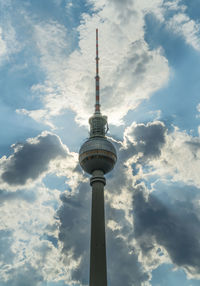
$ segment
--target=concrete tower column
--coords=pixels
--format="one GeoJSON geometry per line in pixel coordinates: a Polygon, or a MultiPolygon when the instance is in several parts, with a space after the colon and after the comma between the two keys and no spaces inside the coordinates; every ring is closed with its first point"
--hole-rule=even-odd
{"type": "Polygon", "coordinates": [[[105,228],[105,222],[104,199],[104,186],[106,183],[103,172],[99,170],[93,172],[90,181],[92,188],[92,200],[91,223],[91,232],[90,255],[90,286],[107,286],[107,280],[106,259],[106,251],[105,228]]]}

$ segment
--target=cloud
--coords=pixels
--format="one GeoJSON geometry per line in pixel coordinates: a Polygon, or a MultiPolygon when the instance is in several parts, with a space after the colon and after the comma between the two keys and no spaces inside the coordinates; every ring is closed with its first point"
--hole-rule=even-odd
{"type": "MultiPolygon", "coordinates": [[[[3,262],[8,265],[10,263],[13,261],[15,255],[11,248],[12,242],[13,242],[12,231],[7,229],[8,230],[0,230],[0,251],[0,265],[3,266],[3,262]]],[[[2,275],[1,276],[2,278],[2,275]]]]}
{"type": "Polygon", "coordinates": [[[48,71],[48,77],[50,78],[54,75],[56,78],[59,67],[65,67],[65,63],[63,61],[63,57],[65,57],[67,50],[68,52],[69,45],[66,40],[67,34],[67,30],[65,26],[60,24],[55,21],[46,22],[38,23],[33,26],[33,36],[37,47],[40,53],[41,67],[46,71],[48,71]]]}
{"type": "Polygon", "coordinates": [[[163,148],[160,159],[161,160],[153,161],[149,164],[153,167],[152,174],[166,178],[170,176],[172,181],[181,181],[187,184],[192,184],[198,187],[200,186],[199,174],[200,168],[200,156],[199,141],[200,143],[199,137],[193,137],[175,127],[173,132],[169,133],[166,139],[166,143],[163,148]]]}
{"type": "Polygon", "coordinates": [[[197,106],[197,111],[200,112],[200,102],[197,106]]]}
{"type": "Polygon", "coordinates": [[[57,136],[47,132],[43,132],[43,133],[35,138],[29,139],[24,143],[18,143],[12,146],[14,150],[14,154],[9,156],[8,158],[2,157],[1,162],[2,172],[1,177],[3,181],[10,185],[25,185],[28,180],[36,180],[40,176],[45,173],[48,169],[50,161],[55,159],[58,157],[63,158],[67,156],[67,150],[63,146],[61,142],[57,136]]]}
{"type": "MultiPolygon", "coordinates": [[[[183,268],[189,278],[198,278],[199,267],[197,263],[197,255],[199,255],[199,224],[200,218],[198,214],[199,190],[191,185],[175,186],[175,179],[177,174],[170,171],[167,166],[175,164],[172,160],[176,151],[182,148],[185,155],[176,156],[177,164],[183,165],[188,155],[191,156],[191,164],[198,160],[199,140],[175,128],[169,132],[163,122],[159,121],[145,123],[133,124],[125,130],[123,142],[112,140],[118,151],[118,161],[114,170],[109,174],[105,191],[106,221],[107,231],[108,282],[117,285],[123,284],[130,285],[134,284],[140,286],[150,283],[151,271],[163,263],[172,263],[178,268],[183,268]],[[170,164],[164,164],[163,159],[167,156],[170,164]],[[194,255],[191,245],[195,245],[197,250],[194,255]],[[171,172],[170,184],[167,178],[171,172]],[[121,268],[122,262],[125,267],[121,268]],[[185,243],[183,237],[187,238],[185,243]]],[[[22,150],[30,150],[34,144],[36,149],[41,151],[43,144],[48,147],[43,166],[49,165],[50,160],[54,160],[50,167],[51,172],[59,176],[64,174],[68,177],[69,187],[62,195],[58,190],[48,190],[39,180],[33,189],[37,189],[37,195],[33,196],[33,190],[17,190],[13,196],[4,190],[0,194],[4,201],[0,215],[5,218],[4,223],[4,229],[10,229],[8,250],[11,256],[14,252],[15,266],[11,261],[7,264],[10,271],[2,270],[2,281],[8,280],[10,284],[15,282],[10,278],[21,273],[21,264],[27,265],[31,264],[31,273],[35,273],[35,277],[41,277],[41,281],[66,281],[70,283],[80,283],[84,286],[88,284],[90,225],[91,191],[88,179],[83,178],[81,170],[77,167],[78,161],[73,153],[68,153],[66,148],[60,141],[58,137],[51,133],[43,133],[35,138],[29,139],[23,144],[14,146],[14,155],[22,150]],[[11,239],[14,234],[15,240],[11,239]]],[[[36,286],[39,282],[33,278],[36,286]]]]}
{"type": "MultiPolygon", "coordinates": [[[[108,280],[109,284],[114,285],[119,285],[126,284],[127,286],[136,285],[138,286],[143,285],[149,285],[148,282],[150,280],[151,274],[144,269],[143,265],[139,262],[138,255],[135,248],[131,242],[132,235],[133,229],[127,220],[124,211],[121,209],[116,209],[110,206],[110,202],[106,201],[106,218],[107,226],[106,231],[107,245],[107,264],[108,280]]],[[[110,192],[110,189],[105,190],[110,192]]]]}
{"type": "Polygon", "coordinates": [[[39,286],[43,280],[43,278],[40,272],[40,270],[37,270],[28,263],[20,267],[15,269],[10,270],[9,273],[11,277],[5,282],[1,282],[1,285],[4,286],[24,286],[28,285],[33,286],[39,286]]]}
{"type": "Polygon", "coordinates": [[[65,264],[69,258],[77,263],[76,267],[72,271],[71,276],[73,281],[80,281],[84,285],[88,284],[89,258],[89,250],[90,228],[90,214],[91,196],[90,187],[88,183],[81,183],[78,187],[78,193],[75,194],[75,196],[71,196],[70,194],[61,196],[62,205],[58,211],[58,216],[60,221],[59,236],[59,240],[63,243],[62,252],[65,256],[65,264]]]}
{"type": "Polygon", "coordinates": [[[16,53],[20,51],[22,47],[22,45],[18,40],[16,31],[13,24],[12,25],[12,20],[8,11],[11,4],[9,0],[7,3],[5,2],[0,3],[2,6],[1,8],[2,12],[0,22],[0,65],[2,65],[9,60],[11,55],[16,53]]]}
{"type": "Polygon", "coordinates": [[[193,48],[199,51],[200,51],[200,25],[196,22],[193,20],[189,18],[189,16],[184,13],[179,13],[177,14],[176,14],[169,20],[168,24],[169,30],[170,28],[173,32],[178,34],[185,38],[187,44],[191,45],[193,48]]]}
{"type": "MultiPolygon", "coordinates": [[[[0,285],[7,285],[21,286],[22,282],[31,285],[40,285],[44,281],[54,282],[59,281],[70,281],[70,268],[72,263],[69,259],[67,266],[64,264],[60,245],[58,242],[58,229],[59,223],[55,216],[55,209],[57,209],[60,203],[59,198],[60,193],[57,189],[49,190],[40,184],[35,186],[32,190],[17,191],[15,196],[11,196],[7,194],[3,197],[4,202],[1,206],[0,215],[3,219],[0,225],[1,230],[0,237],[2,250],[1,250],[0,285]],[[33,199],[29,199],[30,193],[33,194],[34,191],[33,199]],[[30,283],[27,281],[29,276],[30,283]]],[[[15,194],[14,191],[9,194],[15,194]]]]}
{"type": "Polygon", "coordinates": [[[39,122],[46,124],[52,128],[56,128],[53,122],[55,117],[63,113],[66,108],[75,112],[75,120],[81,125],[86,125],[88,118],[93,110],[94,100],[94,82],[95,64],[94,60],[95,54],[95,27],[99,27],[100,70],[101,80],[100,80],[102,104],[102,110],[109,115],[109,122],[116,125],[123,124],[123,120],[128,111],[136,108],[146,99],[150,98],[153,93],[166,85],[169,78],[169,69],[168,62],[161,47],[151,51],[145,40],[145,18],[147,14],[154,14],[170,31],[184,38],[187,43],[199,51],[199,24],[188,16],[186,6],[179,1],[164,1],[158,0],[148,1],[123,1],[123,5],[120,1],[99,1],[88,1],[91,13],[82,13],[81,18],[81,24],[76,28],[75,37],[79,31],[78,46],[77,50],[69,44],[72,35],[65,26],[57,21],[52,20],[39,22],[29,16],[28,22],[33,32],[33,41],[40,55],[40,69],[44,72],[45,78],[43,82],[33,84],[31,91],[33,95],[40,98],[43,106],[36,110],[29,110],[22,108],[18,111],[30,117],[39,122]]]}
{"type": "Polygon", "coordinates": [[[128,147],[133,148],[135,148],[135,153],[137,154],[141,153],[141,155],[145,161],[148,159],[155,158],[159,157],[161,154],[161,150],[166,140],[165,138],[167,129],[163,123],[159,121],[153,121],[155,122],[150,122],[145,125],[146,124],[139,124],[133,123],[130,127],[126,128],[126,130],[124,136],[126,141],[127,149],[128,147]]]}
{"type": "Polygon", "coordinates": [[[191,188],[188,186],[187,194],[182,193],[182,198],[175,201],[169,205],[167,205],[159,200],[154,193],[148,195],[148,199],[143,189],[139,186],[134,191],[133,209],[134,211],[134,232],[136,241],[140,245],[143,255],[146,256],[154,249],[164,248],[167,252],[171,260],[175,265],[184,269],[190,278],[200,278],[199,273],[200,269],[199,268],[200,242],[199,237],[200,221],[195,212],[195,208],[192,201],[194,198],[189,193],[191,188]]]}
{"type": "Polygon", "coordinates": [[[0,28],[0,48],[1,46],[0,55],[1,60],[2,62],[2,58],[6,53],[6,44],[2,37],[2,28],[0,28]]]}
{"type": "MultiPolygon", "coordinates": [[[[83,183],[80,182],[77,193],[73,196],[66,194],[61,196],[62,204],[58,212],[58,216],[60,220],[59,239],[63,244],[62,252],[65,256],[65,264],[70,259],[77,262],[76,267],[71,269],[71,273],[72,281],[78,283],[78,282],[82,285],[88,285],[89,269],[89,258],[90,224],[91,192],[89,182],[83,183]]],[[[107,230],[107,243],[108,271],[108,279],[109,283],[118,286],[122,285],[122,282],[127,285],[142,285],[143,282],[149,279],[150,275],[144,271],[142,265],[138,262],[138,258],[136,254],[134,254],[133,248],[129,247],[128,242],[119,235],[128,234],[131,230],[126,220],[123,210],[117,210],[111,207],[106,199],[106,222],[110,225],[109,221],[114,218],[118,223],[122,223],[123,227],[123,231],[116,231],[110,227],[107,230]],[[127,231],[127,226],[129,227],[127,231]]]]}
{"type": "MultiPolygon", "coordinates": [[[[120,285],[123,283],[127,285],[143,285],[142,283],[149,281],[151,274],[143,268],[143,265],[139,262],[138,253],[132,242],[133,238],[132,205],[132,201],[134,178],[130,172],[131,168],[127,162],[131,157],[143,152],[144,158],[159,157],[161,148],[165,142],[165,138],[166,128],[163,123],[155,121],[146,125],[133,123],[126,133],[124,142],[113,142],[118,150],[118,163],[107,181],[107,185],[105,189],[107,236],[108,277],[111,284],[120,285]],[[121,263],[126,266],[121,269],[121,263]]],[[[67,193],[61,196],[62,205],[58,211],[58,215],[60,222],[59,235],[59,239],[63,244],[62,252],[65,254],[66,264],[69,257],[73,260],[78,262],[77,268],[72,270],[72,277],[73,281],[79,281],[85,286],[88,282],[89,260],[90,217],[91,197],[89,182],[80,182],[77,186],[77,191],[74,195],[67,193]]]]}
{"type": "Polygon", "coordinates": [[[110,114],[109,121],[114,124],[122,124],[124,117],[130,109],[134,109],[145,99],[149,98],[153,92],[164,86],[168,82],[169,72],[168,63],[162,52],[162,49],[150,50],[144,39],[144,14],[140,6],[134,6],[132,1],[127,1],[128,11],[125,4],[121,10],[116,3],[109,1],[102,4],[101,9],[97,9],[100,3],[93,2],[92,14],[82,14],[82,20],[77,30],[80,34],[79,38],[78,49],[73,49],[68,45],[70,36],[65,27],[56,21],[52,21],[40,23],[36,23],[32,19],[32,23],[34,34],[34,41],[40,54],[40,66],[45,73],[45,82],[33,85],[32,91],[35,96],[39,95],[44,106],[38,111],[22,109],[23,113],[52,126],[53,117],[63,112],[64,109],[70,109],[74,111],[76,115],[75,119],[80,124],[86,124],[87,120],[93,109],[94,101],[94,82],[95,64],[94,60],[95,52],[95,27],[99,28],[100,69],[101,79],[101,85],[102,107],[105,113],[110,114]],[[120,103],[120,110],[118,107],[120,103]]]}
{"type": "MultiPolygon", "coordinates": [[[[184,269],[189,277],[198,277],[199,233],[198,196],[192,196],[187,200],[192,185],[199,186],[199,138],[193,138],[186,133],[177,129],[168,131],[164,123],[158,121],[145,124],[132,124],[125,132],[123,142],[114,142],[118,149],[118,162],[112,173],[108,175],[107,185],[105,190],[107,226],[108,272],[109,281],[114,285],[147,285],[151,277],[151,271],[161,264],[172,261],[176,266],[184,269]],[[180,193],[179,198],[174,197],[168,204],[158,197],[157,184],[161,179],[176,182],[185,182],[188,192],[180,193]],[[192,248],[192,244],[197,248],[196,254],[192,248]],[[148,185],[149,191],[144,187],[148,185]]],[[[99,27],[102,110],[112,115],[108,118],[114,124],[121,124],[128,111],[137,107],[144,99],[148,99],[151,94],[166,84],[169,76],[169,67],[161,48],[151,51],[144,39],[145,27],[144,17],[148,13],[155,13],[161,20],[165,19],[167,11],[175,11],[176,15],[167,21],[170,30],[182,36],[196,48],[198,44],[198,24],[188,17],[177,1],[167,2],[168,8],[162,6],[163,1],[92,1],[95,13],[82,15],[82,22],[78,28],[80,33],[79,48],[71,52],[68,43],[68,31],[64,26],[55,21],[32,22],[34,33],[34,40],[40,54],[40,67],[46,74],[44,82],[32,86],[32,93],[41,99],[43,106],[38,110],[27,110],[23,109],[19,111],[38,121],[48,123],[53,129],[52,118],[68,108],[76,112],[76,120],[84,125],[93,107],[94,92],[93,88],[95,33],[94,27],[99,27]]],[[[5,218],[2,225],[4,229],[2,247],[2,255],[5,267],[2,271],[2,285],[22,285],[21,280],[26,282],[28,277],[29,285],[36,285],[46,281],[81,281],[82,285],[88,283],[91,192],[88,181],[84,178],[77,164],[77,154],[69,152],[56,135],[49,133],[44,133],[23,143],[13,145],[14,153],[1,159],[1,177],[5,187],[0,193],[2,203],[1,216],[5,218]],[[67,177],[66,193],[59,198],[59,190],[48,190],[39,179],[49,172],[67,177]],[[35,188],[30,190],[29,181],[35,184],[35,188]],[[8,192],[11,185],[15,192],[8,192]],[[15,191],[20,187],[25,189],[15,191]]],[[[2,36],[2,47],[8,44],[2,36]]],[[[177,193],[177,189],[170,185],[166,191],[173,189],[177,193]]]]}
{"type": "Polygon", "coordinates": [[[110,189],[114,188],[113,181],[119,173],[122,180],[118,187],[123,189],[125,185],[126,192],[132,192],[132,209],[127,200],[129,196],[119,192],[119,199],[109,197],[112,205],[121,209],[128,209],[127,215],[133,210],[132,216],[134,231],[132,236],[134,249],[138,256],[139,261],[147,272],[157,268],[159,264],[172,262],[176,268],[183,268],[189,278],[199,279],[199,265],[198,260],[200,248],[199,231],[199,225],[200,221],[199,212],[199,173],[200,159],[199,155],[200,147],[200,142],[198,137],[193,137],[175,127],[170,132],[162,122],[150,122],[146,124],[138,124],[134,123],[125,130],[123,146],[119,152],[120,158],[126,162],[127,171],[119,169],[111,180],[111,185],[110,189]],[[133,173],[132,182],[130,178],[133,173]]]}
{"type": "MultiPolygon", "coordinates": [[[[187,4],[183,6],[183,1],[178,0],[174,1],[168,1],[162,2],[164,1],[154,0],[156,1],[151,1],[150,7],[151,8],[146,10],[146,13],[153,13],[167,28],[167,29],[180,36],[185,40],[187,44],[192,46],[195,49],[199,51],[200,49],[200,27],[199,23],[187,15],[187,4]],[[155,8],[155,5],[157,9],[153,9],[155,8]]],[[[146,7],[143,8],[146,9],[146,7]]]]}
{"type": "Polygon", "coordinates": [[[21,286],[20,281],[27,284],[27,277],[31,278],[30,285],[40,285],[45,281],[54,282],[61,281],[70,282],[71,278],[71,271],[77,268],[78,262],[73,260],[71,256],[66,260],[61,250],[62,246],[58,238],[59,221],[56,215],[56,211],[61,204],[59,197],[61,191],[54,189],[48,189],[40,179],[49,172],[55,176],[66,176],[66,193],[73,195],[77,192],[76,187],[80,180],[84,181],[77,165],[77,154],[69,152],[68,148],[62,143],[59,137],[51,133],[45,131],[36,137],[27,139],[25,143],[17,143],[13,145],[14,153],[7,158],[5,156],[1,158],[2,180],[5,180],[0,184],[4,187],[0,192],[0,198],[1,202],[0,215],[3,219],[0,225],[2,242],[1,246],[5,246],[1,253],[1,262],[3,266],[1,269],[0,284],[5,285],[21,286]],[[4,233],[7,237],[5,242],[4,233]]]}
{"type": "Polygon", "coordinates": [[[29,192],[22,190],[17,191],[15,192],[11,192],[3,190],[0,190],[0,205],[4,203],[5,202],[17,200],[24,200],[28,202],[32,202],[35,201],[36,197],[36,196],[33,192],[29,192]]]}
{"type": "Polygon", "coordinates": [[[55,129],[55,127],[49,120],[48,111],[44,109],[40,109],[34,110],[29,111],[23,108],[24,109],[16,109],[16,113],[20,114],[27,115],[34,120],[41,123],[43,120],[43,123],[49,126],[53,129],[55,129]]]}
{"type": "Polygon", "coordinates": [[[191,184],[198,187],[200,186],[199,176],[200,166],[200,142],[199,137],[194,137],[188,134],[184,131],[179,130],[179,128],[175,126],[171,126],[169,131],[163,122],[159,121],[155,121],[145,124],[138,124],[134,123],[125,129],[124,136],[120,152],[120,158],[123,162],[127,162],[130,172],[133,172],[135,180],[140,179],[148,181],[152,179],[153,180],[161,178],[169,179],[175,182],[183,182],[186,184],[191,184]]]}
{"type": "Polygon", "coordinates": [[[113,211],[112,215],[107,214],[110,220],[108,226],[126,241],[125,245],[130,247],[138,258],[138,262],[142,264],[144,273],[150,275],[151,271],[163,263],[173,263],[176,268],[183,268],[189,278],[199,279],[199,270],[198,259],[200,247],[199,234],[199,225],[200,221],[199,212],[199,161],[199,138],[193,137],[175,127],[170,132],[162,122],[150,122],[146,124],[138,124],[134,123],[124,131],[124,141],[118,144],[118,163],[108,181],[107,188],[109,190],[106,195],[109,204],[113,211]],[[120,216],[117,210],[123,213],[120,216]],[[162,186],[159,182],[163,182],[162,186]]]}

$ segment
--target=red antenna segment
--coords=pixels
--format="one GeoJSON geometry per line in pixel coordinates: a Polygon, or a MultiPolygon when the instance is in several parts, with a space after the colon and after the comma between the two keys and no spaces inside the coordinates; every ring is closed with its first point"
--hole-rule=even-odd
{"type": "Polygon", "coordinates": [[[96,74],[95,78],[96,86],[96,98],[95,109],[95,113],[100,113],[100,96],[99,79],[100,79],[99,76],[99,65],[98,48],[98,29],[96,29],[96,74]]]}

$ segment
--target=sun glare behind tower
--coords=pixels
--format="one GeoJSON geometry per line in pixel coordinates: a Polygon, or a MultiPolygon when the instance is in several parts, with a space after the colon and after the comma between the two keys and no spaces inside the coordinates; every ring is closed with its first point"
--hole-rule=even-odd
{"type": "Polygon", "coordinates": [[[96,86],[96,90],[95,111],[93,115],[89,120],[90,128],[90,137],[81,147],[79,153],[79,162],[84,171],[92,175],[90,180],[90,184],[92,187],[92,200],[91,223],[90,261],[90,286],[107,286],[106,254],[105,225],[104,196],[104,188],[106,181],[104,175],[112,170],[117,160],[117,156],[116,151],[112,143],[105,137],[108,130],[107,117],[102,115],[100,111],[99,65],[98,48],[98,29],[96,29],[96,75],[95,80],[96,86]]]}

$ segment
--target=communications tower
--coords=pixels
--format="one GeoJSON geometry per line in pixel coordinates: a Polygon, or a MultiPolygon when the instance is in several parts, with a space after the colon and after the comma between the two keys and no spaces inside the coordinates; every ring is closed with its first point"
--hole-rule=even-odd
{"type": "Polygon", "coordinates": [[[95,83],[96,89],[95,112],[89,119],[90,129],[90,137],[81,147],[79,153],[79,162],[84,171],[92,175],[90,179],[90,184],[92,187],[92,199],[91,222],[90,258],[90,286],[107,286],[106,256],[105,224],[104,199],[104,188],[106,181],[104,175],[112,170],[116,162],[117,158],[116,150],[111,142],[105,137],[108,130],[107,117],[102,115],[100,111],[100,100],[99,77],[99,68],[98,45],[98,29],[96,29],[96,70],[95,83]]]}

